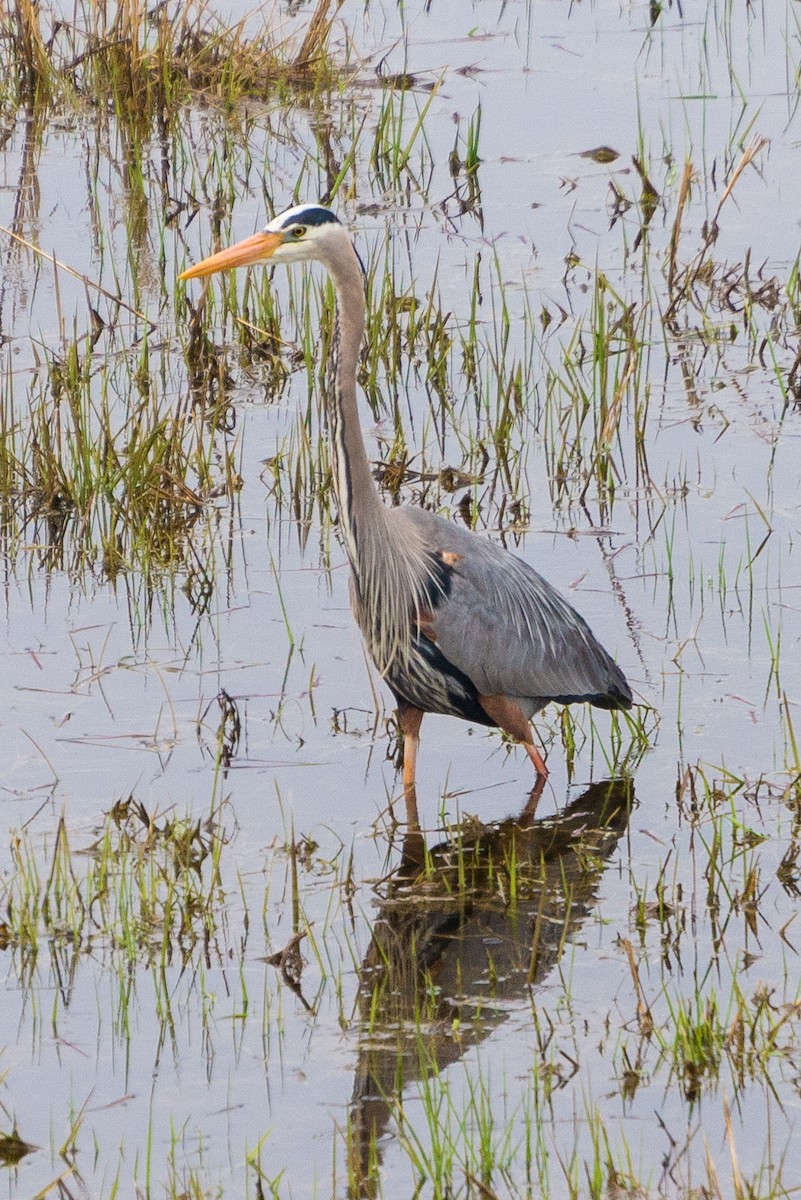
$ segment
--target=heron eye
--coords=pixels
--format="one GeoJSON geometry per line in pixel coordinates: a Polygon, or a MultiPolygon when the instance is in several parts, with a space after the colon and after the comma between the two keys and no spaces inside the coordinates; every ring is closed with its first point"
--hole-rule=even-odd
{"type": "Polygon", "coordinates": [[[298,226],[293,229],[292,234],[294,238],[298,239],[303,237],[306,232],[306,228],[303,226],[298,226]]]}

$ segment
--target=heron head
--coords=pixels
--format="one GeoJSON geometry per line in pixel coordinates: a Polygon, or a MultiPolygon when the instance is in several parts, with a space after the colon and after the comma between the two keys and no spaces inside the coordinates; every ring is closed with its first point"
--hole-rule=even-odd
{"type": "Polygon", "coordinates": [[[349,235],[333,212],[319,205],[300,205],[291,208],[278,215],[260,232],[208,257],[179,275],[181,280],[203,277],[221,271],[262,262],[287,263],[316,259],[325,263],[344,244],[352,246],[349,235]]]}

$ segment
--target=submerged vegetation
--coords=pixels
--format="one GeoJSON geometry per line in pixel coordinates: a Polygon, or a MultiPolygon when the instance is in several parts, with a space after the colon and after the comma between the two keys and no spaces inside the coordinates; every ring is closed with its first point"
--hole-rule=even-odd
{"type": "Polygon", "coordinates": [[[237,9],[211,3],[12,0],[0,14],[0,540],[3,556],[4,851],[0,856],[0,948],[7,971],[0,999],[0,1157],[12,1194],[46,1197],[504,1197],[789,1197],[801,1175],[796,1123],[801,1026],[795,926],[801,889],[801,768],[797,685],[801,289],[794,207],[801,41],[795,13],[710,0],[700,20],[673,4],[472,6],[291,3],[237,9]],[[517,751],[494,732],[431,726],[419,789],[427,834],[404,839],[394,823],[396,729],[381,682],[370,675],[351,627],[321,400],[332,329],[332,292],[318,274],[253,272],[185,292],[179,271],[295,200],[328,201],[354,229],[366,270],[368,321],[360,372],[368,447],[386,503],[422,503],[525,556],[561,587],[620,659],[641,700],[634,719],[549,709],[538,723],[553,785],[532,799],[517,751]]]}

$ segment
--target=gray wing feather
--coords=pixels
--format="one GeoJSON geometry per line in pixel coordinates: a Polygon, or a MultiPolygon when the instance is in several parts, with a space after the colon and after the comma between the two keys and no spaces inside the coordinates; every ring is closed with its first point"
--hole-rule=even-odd
{"type": "Polygon", "coordinates": [[[436,642],[443,655],[470,679],[480,694],[522,697],[545,701],[551,698],[589,698],[615,691],[622,697],[631,696],[624,676],[574,608],[533,568],[503,548],[426,511],[410,508],[393,510],[393,515],[403,520],[410,518],[433,552],[450,552],[460,556],[449,575],[450,592],[434,610],[431,623],[436,642]]]}

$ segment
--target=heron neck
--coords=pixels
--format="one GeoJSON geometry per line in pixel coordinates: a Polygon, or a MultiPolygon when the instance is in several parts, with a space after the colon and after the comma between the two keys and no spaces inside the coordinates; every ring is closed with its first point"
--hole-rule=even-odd
{"type": "Polygon", "coordinates": [[[332,350],[333,386],[329,390],[328,400],[332,474],[342,531],[350,560],[355,564],[371,531],[384,525],[364,518],[384,511],[370,469],[359,417],[356,382],[358,359],[365,323],[365,306],[363,278],[355,253],[351,251],[348,259],[330,268],[335,288],[337,304],[336,329],[332,350]]]}
{"type": "Polygon", "coordinates": [[[356,382],[358,358],[365,322],[365,304],[362,273],[355,251],[351,246],[328,265],[335,285],[337,304],[337,327],[332,352],[332,383],[328,396],[329,432],[332,472],[339,513],[340,528],[351,567],[351,597],[355,616],[379,671],[384,674],[399,662],[405,670],[413,642],[414,632],[429,584],[424,547],[409,541],[414,531],[407,528],[407,536],[401,542],[396,521],[392,522],[373,482],[359,419],[356,382]]]}

